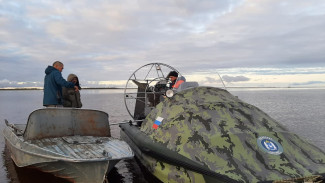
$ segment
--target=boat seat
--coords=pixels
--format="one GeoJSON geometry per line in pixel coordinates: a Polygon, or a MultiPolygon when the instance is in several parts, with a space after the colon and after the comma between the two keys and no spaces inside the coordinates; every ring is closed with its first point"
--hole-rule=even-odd
{"type": "Polygon", "coordinates": [[[24,139],[28,140],[57,137],[78,135],[83,136],[110,136],[110,130],[108,118],[108,114],[102,111],[93,110],[85,109],[63,108],[46,108],[33,111],[29,116],[24,134],[24,139]]]}

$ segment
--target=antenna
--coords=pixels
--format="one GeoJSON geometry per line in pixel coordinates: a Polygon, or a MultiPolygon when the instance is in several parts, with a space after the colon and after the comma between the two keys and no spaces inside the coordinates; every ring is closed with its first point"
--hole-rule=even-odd
{"type": "Polygon", "coordinates": [[[217,73],[223,85],[225,90],[227,90],[227,89],[222,78],[218,72],[217,73]]]}

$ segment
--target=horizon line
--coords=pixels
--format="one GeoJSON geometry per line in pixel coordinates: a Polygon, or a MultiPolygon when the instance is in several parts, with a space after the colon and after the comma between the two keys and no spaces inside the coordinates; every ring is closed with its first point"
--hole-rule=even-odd
{"type": "MultiPolygon", "coordinates": [[[[304,88],[309,89],[307,88],[314,89],[325,89],[325,87],[323,86],[313,86],[305,87],[307,86],[302,87],[298,87],[288,86],[287,87],[281,86],[231,86],[226,88],[285,88],[302,89],[304,88]]],[[[6,87],[4,88],[0,88],[0,90],[43,90],[43,87],[6,87]]],[[[118,87],[86,87],[81,89],[87,89],[85,90],[92,89],[125,89],[125,87],[122,88],[118,87]]],[[[136,88],[128,88],[131,89],[138,89],[136,88]]],[[[220,88],[222,88],[221,86],[220,88]]]]}

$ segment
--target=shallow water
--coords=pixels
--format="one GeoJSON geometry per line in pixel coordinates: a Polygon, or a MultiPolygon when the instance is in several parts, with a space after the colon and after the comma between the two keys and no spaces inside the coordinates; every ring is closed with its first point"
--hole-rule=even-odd
{"type": "MultiPolygon", "coordinates": [[[[322,135],[325,134],[325,89],[229,89],[231,93],[237,96],[242,100],[258,107],[285,126],[291,131],[307,139],[311,142],[325,151],[325,137],[322,135]]],[[[35,110],[42,107],[43,90],[6,91],[2,90],[0,92],[0,130],[0,147],[2,154],[0,161],[2,168],[0,171],[0,183],[6,183],[11,182],[15,183],[44,182],[66,182],[65,180],[57,178],[49,174],[43,173],[36,170],[24,168],[17,168],[13,163],[5,149],[4,140],[2,133],[4,126],[4,119],[6,119],[11,123],[18,123],[25,124],[30,113],[35,110]]],[[[108,113],[110,123],[117,123],[131,119],[125,107],[123,96],[123,90],[119,89],[110,90],[106,89],[81,90],[83,108],[95,109],[104,111],[108,113]]],[[[134,160],[123,160],[118,163],[108,176],[109,182],[153,182],[154,179],[134,160]]],[[[111,125],[112,136],[119,138],[119,129],[118,125],[111,125]]]]}

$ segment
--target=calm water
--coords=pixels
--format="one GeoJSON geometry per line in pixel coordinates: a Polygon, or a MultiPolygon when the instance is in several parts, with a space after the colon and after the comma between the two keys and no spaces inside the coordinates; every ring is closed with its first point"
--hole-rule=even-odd
{"type": "MultiPolygon", "coordinates": [[[[325,89],[235,89],[230,89],[229,91],[244,101],[260,108],[285,126],[291,131],[300,135],[325,151],[325,113],[325,89]]],[[[0,183],[7,183],[11,182],[15,183],[58,182],[66,182],[66,181],[44,173],[30,169],[22,168],[16,168],[5,150],[4,140],[2,133],[4,126],[4,119],[6,119],[11,123],[26,123],[29,114],[36,109],[42,108],[42,104],[43,90],[26,90],[24,91],[0,91],[0,147],[2,154],[0,161],[2,167],[0,170],[0,183]]],[[[83,108],[95,109],[107,112],[109,116],[110,123],[117,123],[130,118],[125,108],[123,97],[123,90],[81,90],[83,108]]],[[[118,163],[108,176],[109,182],[152,182],[152,177],[148,176],[135,160],[127,160],[118,163]]],[[[119,138],[119,126],[113,125],[111,130],[113,136],[119,138]]]]}

